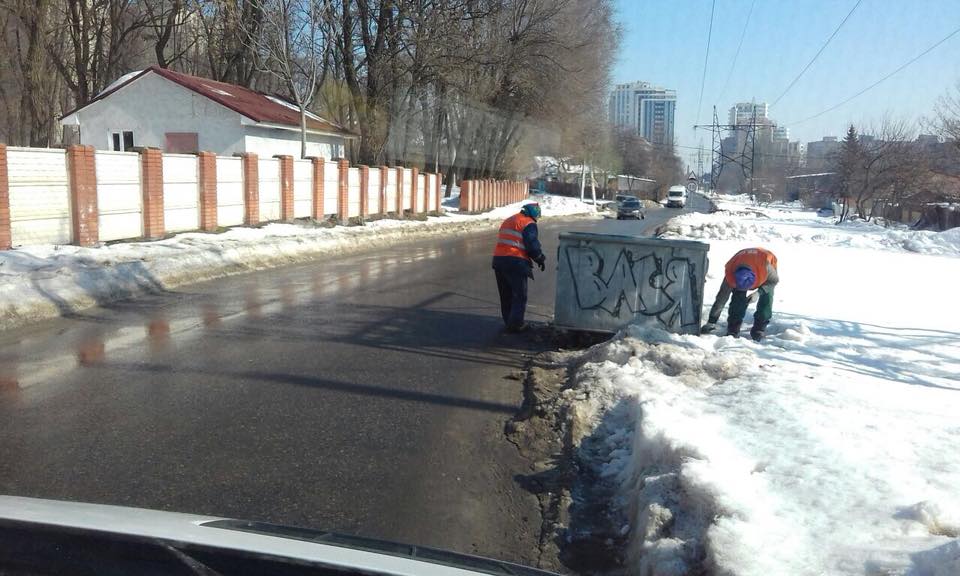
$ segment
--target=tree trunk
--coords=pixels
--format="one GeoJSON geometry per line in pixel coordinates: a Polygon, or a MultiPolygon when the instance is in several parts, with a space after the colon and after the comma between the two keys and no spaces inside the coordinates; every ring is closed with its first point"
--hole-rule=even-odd
{"type": "Polygon", "coordinates": [[[307,138],[306,111],[305,107],[302,103],[300,106],[300,117],[301,139],[301,157],[302,159],[307,157],[307,138]]]}

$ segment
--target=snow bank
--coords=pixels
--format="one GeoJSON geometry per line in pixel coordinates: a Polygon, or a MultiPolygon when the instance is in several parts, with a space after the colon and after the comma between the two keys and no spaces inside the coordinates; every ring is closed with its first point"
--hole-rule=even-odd
{"type": "Polygon", "coordinates": [[[670,222],[671,235],[711,240],[706,308],[719,285],[723,262],[737,250],[752,245],[766,245],[779,256],[781,276],[768,337],[763,343],[713,336],[680,336],[634,327],[587,352],[570,395],[588,430],[579,454],[598,475],[618,488],[618,519],[628,531],[627,569],[631,574],[725,574],[738,575],[875,574],[960,575],[960,399],[960,332],[955,302],[960,273],[955,232],[934,241],[920,233],[856,224],[820,230],[817,217],[798,210],[764,209],[759,214],[688,215],[670,222]],[[903,244],[919,238],[923,254],[903,244]]]}
{"type": "MultiPolygon", "coordinates": [[[[221,234],[185,233],[162,241],[121,243],[92,248],[72,246],[27,246],[0,252],[0,330],[146,292],[161,290],[192,282],[307,260],[326,254],[335,254],[387,245],[409,239],[442,234],[453,234],[492,226],[497,221],[519,210],[521,202],[478,215],[451,215],[429,218],[425,221],[381,220],[370,222],[363,226],[326,228],[294,224],[270,224],[260,228],[234,228],[221,234]]],[[[541,203],[545,217],[592,213],[594,206],[546,196],[541,203]]]]}

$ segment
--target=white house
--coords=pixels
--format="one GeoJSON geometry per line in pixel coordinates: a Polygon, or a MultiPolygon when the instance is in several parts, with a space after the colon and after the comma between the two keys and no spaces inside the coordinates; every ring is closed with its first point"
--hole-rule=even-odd
{"type": "MultiPolygon", "coordinates": [[[[299,109],[289,101],[249,89],[152,66],[120,78],[88,104],[66,114],[61,120],[62,124],[79,132],[79,143],[93,146],[97,149],[121,151],[136,147],[156,147],[171,153],[210,151],[222,155],[249,152],[265,157],[284,154],[299,157],[301,150],[299,109]]],[[[358,137],[338,124],[308,112],[308,132],[307,155],[330,159],[344,157],[346,140],[358,137]]]]}

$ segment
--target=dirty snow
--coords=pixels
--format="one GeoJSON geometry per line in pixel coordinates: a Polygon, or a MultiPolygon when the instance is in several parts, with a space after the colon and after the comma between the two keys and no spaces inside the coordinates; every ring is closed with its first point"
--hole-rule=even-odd
{"type": "MultiPolygon", "coordinates": [[[[420,221],[383,219],[352,227],[342,226],[327,228],[293,224],[271,224],[258,228],[237,227],[220,234],[184,233],[161,241],[119,243],[92,248],[47,245],[27,246],[0,252],[0,330],[142,293],[246,271],[278,266],[331,254],[395,243],[402,240],[441,234],[453,234],[492,226],[498,220],[518,211],[522,203],[516,203],[478,215],[451,214],[420,221]]],[[[594,207],[573,198],[539,197],[544,216],[567,216],[594,212],[594,207]]]]}
{"type": "Polygon", "coordinates": [[[796,208],[757,208],[740,203],[729,207],[738,212],[683,216],[673,220],[669,235],[711,242],[704,309],[712,303],[727,258],[741,248],[763,244],[779,256],[781,277],[767,339],[762,343],[715,336],[680,336],[632,326],[613,339],[586,352],[569,395],[587,430],[580,453],[599,476],[619,488],[611,533],[628,532],[625,561],[628,573],[645,575],[716,574],[745,575],[811,575],[828,574],[944,576],[960,574],[960,334],[955,288],[960,284],[958,233],[931,234],[858,223],[840,226],[796,208]]]}

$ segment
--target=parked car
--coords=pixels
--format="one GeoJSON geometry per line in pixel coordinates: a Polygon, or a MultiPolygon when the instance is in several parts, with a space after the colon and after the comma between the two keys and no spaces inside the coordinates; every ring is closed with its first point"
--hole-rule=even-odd
{"type": "Polygon", "coordinates": [[[617,219],[644,219],[645,217],[644,208],[640,200],[635,197],[627,196],[617,204],[617,219]]]}
{"type": "Polygon", "coordinates": [[[682,208],[686,205],[687,192],[686,187],[682,186],[673,186],[668,190],[666,207],[673,207],[682,208]]]}

